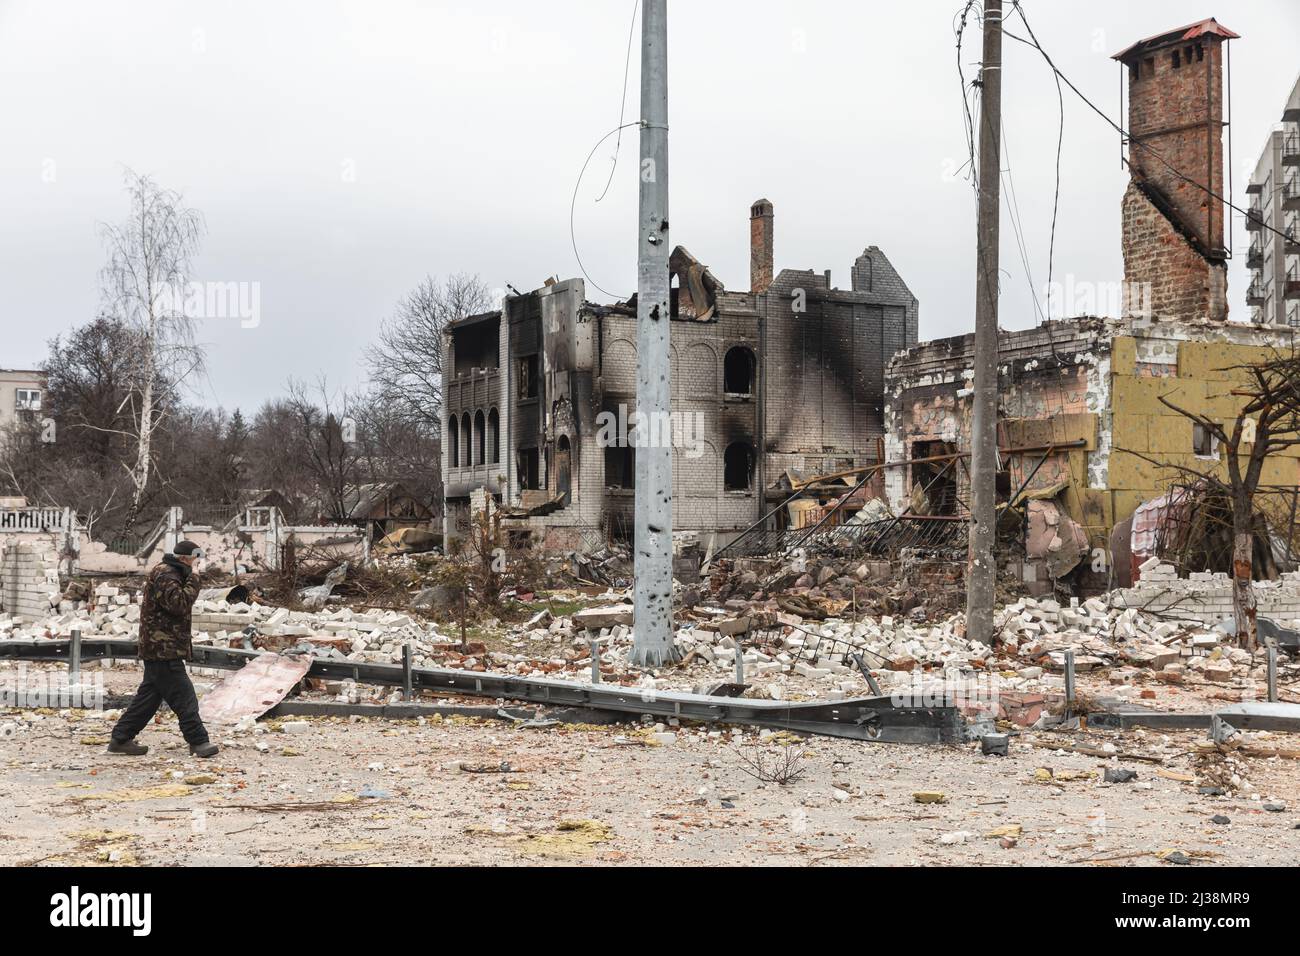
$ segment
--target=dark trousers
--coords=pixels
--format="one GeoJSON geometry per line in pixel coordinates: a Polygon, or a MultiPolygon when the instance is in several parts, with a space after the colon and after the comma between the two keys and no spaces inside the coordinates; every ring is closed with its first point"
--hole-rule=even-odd
{"type": "Polygon", "coordinates": [[[144,661],[144,678],[138,690],[112,731],[112,738],[120,742],[132,740],[141,732],[153,717],[161,703],[165,701],[177,717],[184,738],[191,747],[209,743],[209,737],[200,717],[197,697],[183,660],[144,661]]]}

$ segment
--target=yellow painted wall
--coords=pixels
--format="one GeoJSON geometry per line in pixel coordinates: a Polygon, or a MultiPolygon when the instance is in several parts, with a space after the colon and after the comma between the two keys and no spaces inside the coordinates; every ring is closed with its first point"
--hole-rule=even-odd
{"type": "MultiPolygon", "coordinates": [[[[1129,517],[1140,502],[1162,495],[1180,475],[1178,470],[1148,461],[1140,455],[1227,478],[1226,460],[1222,451],[1217,462],[1195,456],[1192,444],[1192,422],[1161,402],[1161,395],[1182,408],[1227,424],[1230,430],[1245,399],[1230,392],[1247,381],[1244,373],[1230,367],[1261,362],[1277,355],[1272,349],[1224,342],[1179,342],[1174,376],[1152,374],[1155,367],[1142,364],[1140,343],[1129,335],[1114,338],[1112,356],[1111,448],[1108,483],[1112,523],[1129,517]]],[[[1300,447],[1283,450],[1265,463],[1261,484],[1300,484],[1300,447]]]]}

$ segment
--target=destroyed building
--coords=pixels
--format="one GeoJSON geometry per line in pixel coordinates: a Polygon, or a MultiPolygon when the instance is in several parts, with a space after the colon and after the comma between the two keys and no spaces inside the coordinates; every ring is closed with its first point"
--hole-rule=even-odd
{"type": "MultiPolygon", "coordinates": [[[[830,272],[774,268],[774,209],[764,198],[750,207],[751,275],[749,291],[731,291],[702,263],[679,245],[671,255],[671,354],[674,530],[717,534],[720,542],[757,521],[787,494],[777,489],[791,475],[836,471],[878,461],[884,430],[884,372],[891,355],[917,340],[918,302],[880,248],[869,245],[853,263],[849,289],[834,288],[830,272]]],[[[549,548],[589,548],[632,535],[635,444],[646,432],[628,432],[636,404],[636,299],[607,306],[589,302],[582,279],[569,279],[505,299],[500,310],[452,322],[445,337],[443,472],[448,540],[465,531],[472,494],[479,490],[503,506],[513,534],[549,548]]]]}
{"type": "MultiPolygon", "coordinates": [[[[1233,393],[1242,375],[1231,367],[1256,363],[1292,348],[1291,335],[1280,329],[1226,322],[1223,235],[1224,205],[1209,192],[1222,195],[1221,90],[1222,43],[1237,35],[1210,20],[1137,43],[1116,57],[1127,66],[1130,85],[1130,182],[1123,199],[1122,235],[1126,285],[1142,292],[1127,299],[1145,305],[1118,318],[1087,317],[1046,322],[1033,329],[999,332],[998,500],[1024,506],[1026,547],[1022,568],[1026,582],[1040,593],[1068,574],[1080,589],[1097,592],[1110,586],[1113,559],[1128,546],[1111,538],[1140,505],[1164,493],[1184,468],[1223,476],[1226,457],[1210,433],[1160,400],[1218,421],[1233,422],[1247,399],[1233,393]],[[1189,174],[1177,176],[1151,156],[1150,143],[1189,174]]],[[[886,458],[899,465],[886,470],[886,495],[894,510],[963,517],[968,499],[973,335],[920,343],[893,359],[887,379],[886,458]]],[[[1300,460],[1290,448],[1266,462],[1261,484],[1293,489],[1300,484],[1300,460]]]]}
{"type": "MultiPolygon", "coordinates": [[[[1228,368],[1261,361],[1292,344],[1287,333],[1235,323],[1091,318],[1049,322],[1032,329],[1000,332],[998,436],[1002,469],[998,476],[1000,500],[1031,499],[1030,516],[1045,508],[1044,525],[1081,530],[1077,544],[1071,535],[1051,535],[1036,549],[1032,533],[1023,573],[1029,585],[1043,584],[1077,570],[1080,587],[1091,592],[1108,588],[1112,530],[1144,502],[1161,495],[1180,474],[1179,467],[1222,474],[1227,462],[1212,436],[1161,401],[1161,396],[1187,410],[1223,421],[1233,421],[1246,400],[1231,393],[1241,376],[1228,368]],[[1063,542],[1051,551],[1052,536],[1063,542]]],[[[886,458],[906,464],[885,471],[889,502],[896,511],[912,508],[934,515],[962,515],[970,478],[959,453],[969,449],[973,335],[926,342],[899,355],[891,365],[887,409],[886,458]],[[907,462],[944,455],[954,456],[942,462],[907,462]]],[[[1294,487],[1300,483],[1300,461],[1290,449],[1266,462],[1262,484],[1294,487]]]]}

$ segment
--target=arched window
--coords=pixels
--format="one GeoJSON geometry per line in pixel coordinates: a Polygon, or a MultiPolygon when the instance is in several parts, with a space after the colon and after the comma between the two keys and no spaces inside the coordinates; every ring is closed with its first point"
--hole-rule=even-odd
{"type": "Polygon", "coordinates": [[[471,418],[469,412],[465,411],[462,416],[461,428],[462,436],[462,449],[461,463],[464,467],[472,465],[472,455],[473,447],[471,418]]]}
{"type": "Polygon", "coordinates": [[[746,346],[735,346],[727,351],[724,360],[724,393],[749,396],[754,392],[756,365],[754,352],[746,346]]]}
{"type": "Polygon", "coordinates": [[[485,418],[484,413],[480,410],[475,413],[474,424],[474,465],[482,465],[486,463],[486,447],[485,418]]]}
{"type": "Polygon", "coordinates": [[[751,489],[754,469],[754,451],[752,446],[745,442],[732,442],[724,451],[724,488],[728,491],[741,491],[751,489]]]}
{"type": "Polygon", "coordinates": [[[453,415],[448,419],[448,457],[449,467],[457,467],[459,464],[459,422],[457,417],[453,415]]]}
{"type": "Polygon", "coordinates": [[[556,467],[556,490],[562,496],[565,506],[571,502],[572,462],[571,444],[567,435],[561,435],[557,442],[556,467]]]}
{"type": "Polygon", "coordinates": [[[498,410],[494,408],[489,411],[487,430],[487,442],[492,464],[500,464],[499,419],[498,410]]]}

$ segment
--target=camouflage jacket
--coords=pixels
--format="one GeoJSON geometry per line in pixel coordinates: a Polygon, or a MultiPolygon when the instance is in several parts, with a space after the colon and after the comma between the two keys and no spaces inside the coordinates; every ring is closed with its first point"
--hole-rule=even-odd
{"type": "Polygon", "coordinates": [[[173,559],[165,558],[148,573],[140,614],[139,645],[139,657],[144,660],[162,660],[189,659],[191,655],[191,609],[198,596],[198,583],[188,568],[173,559]]]}

